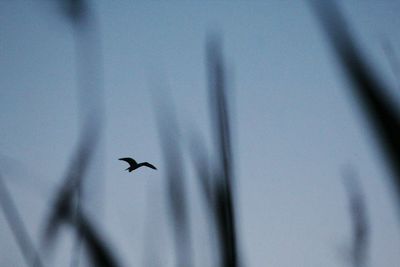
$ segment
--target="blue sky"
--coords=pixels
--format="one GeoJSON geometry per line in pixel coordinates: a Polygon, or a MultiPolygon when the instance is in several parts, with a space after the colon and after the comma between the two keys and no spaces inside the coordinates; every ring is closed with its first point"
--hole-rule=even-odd
{"type": "MultiPolygon", "coordinates": [[[[232,112],[235,159],[238,231],[243,260],[247,266],[344,266],[346,250],[351,244],[351,227],[347,200],[341,176],[343,167],[350,165],[356,169],[365,194],[371,228],[370,266],[395,266],[399,262],[400,234],[393,193],[390,188],[390,175],[380,157],[380,152],[336,62],[333,54],[307,2],[275,1],[177,1],[168,2],[132,1],[102,1],[93,1],[92,6],[99,24],[104,77],[102,78],[105,100],[105,131],[100,156],[104,173],[99,180],[92,174],[90,182],[95,190],[91,208],[106,236],[110,238],[126,264],[135,266],[143,262],[144,241],[158,243],[168,266],[173,266],[170,230],[168,223],[164,192],[165,164],[162,159],[155,114],[161,110],[154,103],[151,90],[161,90],[156,85],[163,84],[173,99],[180,124],[180,140],[185,151],[192,128],[200,129],[207,138],[210,127],[208,105],[205,47],[207,36],[211,31],[220,33],[232,91],[232,112]],[[160,169],[156,172],[144,169],[130,174],[122,170],[127,167],[116,159],[129,155],[140,161],[150,161],[160,169]],[[152,238],[144,236],[149,212],[156,214],[151,220],[158,229],[152,238]]],[[[61,180],[78,139],[79,127],[76,58],[72,26],[61,15],[59,7],[50,1],[21,1],[0,2],[0,162],[1,172],[23,215],[35,240],[39,239],[42,220],[54,192],[61,180]]],[[[393,98],[398,99],[398,84],[390,68],[382,48],[382,41],[389,41],[398,52],[400,17],[400,4],[393,1],[340,1],[346,16],[364,51],[392,90],[393,98]]],[[[190,203],[198,267],[202,259],[210,262],[210,250],[202,237],[206,232],[206,224],[189,159],[185,155],[188,185],[193,198],[190,203]]],[[[24,266],[4,217],[0,215],[0,250],[11,252],[0,255],[0,266],[24,266]]],[[[53,260],[59,266],[67,266],[69,262],[63,260],[72,241],[66,230],[53,260]]]]}

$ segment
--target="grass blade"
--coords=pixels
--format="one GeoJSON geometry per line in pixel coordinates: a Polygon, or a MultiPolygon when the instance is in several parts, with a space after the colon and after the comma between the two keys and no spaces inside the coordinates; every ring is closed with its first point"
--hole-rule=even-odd
{"type": "Polygon", "coordinates": [[[361,186],[358,180],[352,172],[348,173],[345,173],[344,180],[343,180],[347,193],[349,199],[350,213],[352,220],[353,235],[352,256],[352,265],[355,267],[362,267],[366,266],[367,258],[368,245],[369,233],[369,226],[367,216],[367,211],[365,203],[365,198],[361,190],[361,186]]]}
{"type": "Polygon", "coordinates": [[[40,256],[28,232],[24,222],[20,215],[11,195],[8,190],[3,181],[3,179],[0,174],[0,204],[2,208],[3,212],[20,250],[27,265],[27,266],[31,266],[33,262],[33,266],[42,267],[44,266],[40,256]]]}
{"type": "Polygon", "coordinates": [[[166,164],[166,182],[168,201],[171,213],[171,222],[173,226],[176,254],[177,266],[182,267],[189,267],[193,265],[190,225],[187,207],[189,202],[186,192],[186,184],[184,172],[184,161],[180,154],[182,153],[178,136],[179,126],[170,95],[164,90],[159,90],[156,100],[155,106],[159,107],[159,111],[157,114],[157,120],[159,128],[159,134],[161,142],[163,157],[166,164]]]}
{"type": "Polygon", "coordinates": [[[392,171],[393,175],[393,185],[397,194],[399,205],[400,203],[400,121],[399,112],[396,105],[392,102],[390,97],[386,95],[387,89],[367,62],[357,47],[354,39],[348,30],[348,26],[339,9],[333,1],[324,1],[322,2],[312,1],[315,10],[338,58],[340,64],[343,68],[347,77],[351,84],[351,88],[363,109],[373,129],[382,148],[389,167],[392,171]]]}
{"type": "Polygon", "coordinates": [[[229,266],[234,267],[239,266],[235,217],[234,210],[232,182],[234,177],[233,172],[233,162],[231,140],[231,133],[229,115],[227,100],[225,69],[224,68],[219,40],[216,38],[210,38],[207,47],[210,98],[212,119],[214,123],[214,137],[217,148],[218,163],[215,167],[213,178],[215,178],[215,185],[214,183],[216,204],[215,209],[220,242],[220,250],[222,254],[222,266],[229,266]]]}

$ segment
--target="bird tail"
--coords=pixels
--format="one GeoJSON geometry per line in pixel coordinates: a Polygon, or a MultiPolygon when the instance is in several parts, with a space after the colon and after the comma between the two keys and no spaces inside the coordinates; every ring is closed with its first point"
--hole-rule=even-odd
{"type": "Polygon", "coordinates": [[[130,170],[130,167],[126,168],[128,169],[124,169],[126,170],[130,170]]]}

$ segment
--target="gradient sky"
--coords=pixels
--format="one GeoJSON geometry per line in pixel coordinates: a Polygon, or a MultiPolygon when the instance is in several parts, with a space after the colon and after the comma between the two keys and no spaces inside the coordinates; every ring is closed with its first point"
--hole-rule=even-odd
{"type": "MultiPolygon", "coordinates": [[[[221,34],[223,51],[231,79],[234,138],[238,227],[242,260],[246,266],[263,266],[286,267],[292,266],[321,267],[346,266],[346,254],[351,244],[351,224],[346,193],[342,180],[342,169],[350,164],[356,170],[365,194],[371,230],[370,266],[396,267],[400,261],[400,233],[393,193],[390,188],[390,175],[380,156],[380,151],[354,99],[315,17],[306,1],[102,1],[91,1],[99,24],[104,75],[102,79],[105,97],[106,119],[102,153],[105,174],[95,201],[93,207],[104,235],[111,239],[115,249],[128,266],[141,265],[147,244],[159,244],[161,257],[167,260],[166,266],[172,266],[170,228],[168,224],[164,192],[165,165],[162,158],[156,122],[157,107],[152,99],[152,83],[164,82],[173,99],[180,123],[180,138],[183,150],[187,150],[188,136],[193,129],[200,129],[206,137],[210,129],[208,105],[205,47],[207,34],[215,31],[221,34]],[[140,161],[150,161],[160,168],[158,172],[142,169],[134,173],[124,172],[125,164],[116,159],[129,155],[140,161]],[[145,234],[150,224],[156,229],[149,238],[145,234]]],[[[76,58],[72,25],[61,14],[59,6],[49,1],[0,1],[0,170],[35,240],[39,239],[41,226],[53,193],[61,181],[78,139],[79,127],[76,58]]],[[[400,2],[394,1],[339,1],[363,50],[392,90],[393,98],[398,99],[398,82],[390,67],[382,47],[383,42],[390,42],[399,55],[400,2]]],[[[206,221],[190,166],[187,164],[189,190],[193,197],[190,203],[194,234],[197,266],[210,261],[210,249],[202,236],[206,233],[206,221]]],[[[2,213],[0,219],[0,266],[25,266],[2,213]]],[[[71,238],[66,230],[55,255],[56,266],[68,266],[69,262],[62,259],[68,255],[71,238]]]]}

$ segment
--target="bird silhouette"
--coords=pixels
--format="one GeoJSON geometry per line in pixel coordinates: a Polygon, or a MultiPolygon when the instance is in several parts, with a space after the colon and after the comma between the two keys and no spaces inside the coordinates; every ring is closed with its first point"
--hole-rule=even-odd
{"type": "Polygon", "coordinates": [[[127,171],[131,172],[136,169],[143,166],[148,167],[152,169],[157,170],[157,168],[151,164],[147,162],[137,163],[134,159],[130,158],[120,158],[118,159],[127,162],[130,166],[126,169],[124,170],[129,170],[127,171]]]}

